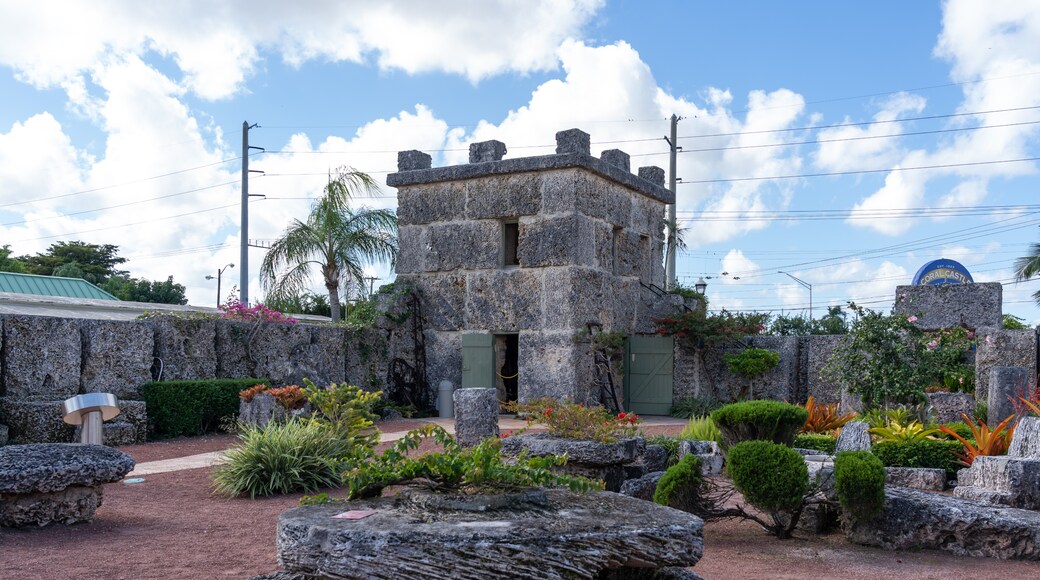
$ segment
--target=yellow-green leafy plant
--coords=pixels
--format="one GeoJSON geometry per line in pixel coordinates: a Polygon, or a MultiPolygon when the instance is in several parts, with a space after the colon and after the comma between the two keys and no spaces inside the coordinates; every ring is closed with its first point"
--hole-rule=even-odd
{"type": "Polygon", "coordinates": [[[721,431],[710,417],[698,417],[690,420],[681,433],[679,438],[683,440],[702,441],[712,441],[721,444],[722,440],[722,435],[721,431]]]}
{"type": "Polygon", "coordinates": [[[371,448],[378,443],[379,432],[374,425],[374,421],[378,418],[372,410],[381,397],[381,391],[367,392],[359,387],[345,383],[331,384],[326,388],[317,387],[311,380],[304,378],[306,398],[315,409],[313,420],[324,423],[333,428],[337,436],[371,448]]]}
{"type": "Polygon", "coordinates": [[[576,492],[597,491],[603,489],[603,482],[555,473],[552,468],[566,464],[566,456],[528,457],[525,451],[508,463],[503,460],[500,450],[501,440],[490,438],[471,448],[462,448],[454,438],[438,425],[429,424],[410,432],[381,454],[356,464],[342,474],[343,480],[349,484],[349,499],[378,497],[386,487],[401,485],[424,488],[437,492],[468,493],[487,493],[537,487],[564,487],[576,492]],[[444,451],[419,454],[412,454],[424,439],[432,438],[444,451]]]}
{"type": "Polygon", "coordinates": [[[605,443],[614,442],[622,438],[636,436],[639,432],[638,426],[641,420],[636,413],[624,412],[614,415],[601,406],[588,406],[544,397],[525,403],[511,403],[505,406],[509,411],[527,415],[528,423],[538,423],[546,426],[550,435],[561,438],[591,440],[605,443]]]}
{"type": "Polygon", "coordinates": [[[878,441],[905,442],[913,442],[925,440],[933,440],[938,439],[935,435],[941,431],[937,428],[928,428],[916,421],[912,421],[904,425],[892,421],[885,426],[872,428],[867,431],[875,436],[878,441]]]}

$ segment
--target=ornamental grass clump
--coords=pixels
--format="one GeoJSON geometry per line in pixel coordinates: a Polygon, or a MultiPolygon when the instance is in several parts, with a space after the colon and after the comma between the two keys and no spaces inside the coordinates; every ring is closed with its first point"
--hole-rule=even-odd
{"type": "Polygon", "coordinates": [[[868,451],[848,451],[840,453],[835,457],[834,468],[836,491],[840,503],[846,515],[855,520],[869,520],[882,512],[886,495],[884,490],[886,477],[884,466],[878,458],[868,451]]]}
{"type": "Polygon", "coordinates": [[[262,427],[240,425],[240,444],[227,452],[227,462],[216,469],[213,477],[215,490],[224,495],[257,497],[298,492],[312,492],[323,487],[337,487],[340,483],[339,475],[342,461],[362,455],[371,450],[357,447],[354,442],[338,438],[329,426],[318,422],[300,419],[291,419],[283,423],[272,422],[262,427]]]}
{"type": "Polygon", "coordinates": [[[743,441],[754,440],[763,440],[792,446],[796,431],[805,424],[808,414],[804,408],[779,401],[755,400],[730,404],[712,412],[711,418],[721,431],[723,447],[727,448],[743,441]]]}
{"type": "Polygon", "coordinates": [[[639,432],[638,426],[641,421],[637,414],[630,412],[621,412],[615,415],[600,406],[589,406],[544,397],[525,403],[512,403],[506,406],[509,411],[527,415],[528,423],[538,423],[546,426],[550,436],[571,439],[589,440],[604,443],[612,443],[624,438],[636,436],[639,432]]]}

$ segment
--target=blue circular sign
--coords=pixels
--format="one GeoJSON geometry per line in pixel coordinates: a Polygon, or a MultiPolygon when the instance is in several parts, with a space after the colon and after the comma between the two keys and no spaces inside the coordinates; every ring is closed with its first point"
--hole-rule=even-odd
{"type": "Polygon", "coordinates": [[[963,284],[974,283],[973,278],[965,267],[955,260],[941,258],[927,263],[919,269],[912,281],[912,285],[930,285],[963,284]]]}

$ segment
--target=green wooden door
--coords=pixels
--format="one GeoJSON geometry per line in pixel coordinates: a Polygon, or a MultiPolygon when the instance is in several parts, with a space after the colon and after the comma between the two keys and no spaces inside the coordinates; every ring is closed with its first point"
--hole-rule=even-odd
{"type": "Polygon", "coordinates": [[[673,377],[673,338],[660,336],[632,336],[627,339],[625,373],[626,408],[639,414],[656,415],[668,415],[672,401],[673,377]]]}
{"type": "Polygon", "coordinates": [[[462,381],[461,388],[474,388],[478,387],[491,388],[495,387],[494,362],[494,337],[490,334],[462,334],[462,381]]]}

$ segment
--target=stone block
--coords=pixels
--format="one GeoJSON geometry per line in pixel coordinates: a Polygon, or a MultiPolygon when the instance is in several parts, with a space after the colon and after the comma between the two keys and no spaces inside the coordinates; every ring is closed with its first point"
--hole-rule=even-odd
{"type": "MultiPolygon", "coordinates": [[[[1015,366],[993,366],[988,369],[988,375],[984,389],[986,394],[981,400],[987,400],[987,423],[994,426],[1009,416],[1015,414],[1015,403],[1019,397],[1027,393],[1036,376],[1028,368],[1015,366]]],[[[977,397],[979,393],[979,383],[984,382],[977,376],[977,397]]]]}
{"type": "Polygon", "coordinates": [[[952,393],[939,392],[926,394],[932,413],[933,420],[937,423],[959,422],[964,420],[962,415],[973,416],[976,403],[974,395],[967,393],[952,393]]]}
{"type": "Polygon", "coordinates": [[[753,382],[753,388],[754,398],[764,398],[781,401],[792,401],[797,400],[796,395],[799,373],[799,344],[798,337],[786,336],[755,336],[748,340],[750,347],[759,348],[775,352],[779,355],[778,365],[753,382]]]}
{"type": "Polygon", "coordinates": [[[595,321],[603,324],[606,329],[614,329],[614,318],[612,308],[615,302],[612,295],[614,286],[612,276],[596,268],[585,268],[571,267],[555,269],[546,272],[544,279],[545,285],[545,314],[542,327],[550,330],[582,329],[588,321],[595,321]]]}
{"type": "Polygon", "coordinates": [[[432,253],[433,244],[429,225],[406,225],[399,227],[398,234],[399,248],[397,260],[395,266],[395,271],[399,275],[436,271],[438,266],[436,258],[432,253]]]}
{"type": "Polygon", "coordinates": [[[2,374],[4,394],[8,399],[26,401],[44,401],[63,400],[78,394],[80,385],[81,341],[77,320],[36,316],[5,315],[2,331],[3,337],[3,365],[2,374]]]}
{"type": "Polygon", "coordinates": [[[592,466],[623,465],[636,461],[638,451],[638,438],[626,438],[613,443],[602,443],[590,440],[568,439],[552,436],[545,433],[529,433],[509,437],[503,440],[501,450],[504,455],[515,457],[523,450],[527,451],[528,456],[536,457],[567,454],[568,463],[573,463],[592,466]]]}
{"type": "MultiPolygon", "coordinates": [[[[976,350],[976,400],[989,401],[989,383],[991,376],[989,369],[993,367],[1023,367],[1029,375],[1020,384],[1013,387],[1023,394],[1031,385],[1035,385],[1037,373],[1037,334],[1032,328],[1021,331],[999,331],[993,328],[979,328],[976,334],[979,344],[976,350]]],[[[1007,407],[1006,397],[1004,401],[993,400],[993,402],[1007,407]]]]}
{"type": "Polygon", "coordinates": [[[723,471],[724,463],[724,459],[721,450],[716,442],[712,441],[681,441],[678,452],[678,456],[680,460],[687,454],[695,454],[701,462],[702,474],[706,476],[720,475],[723,471]]]}
{"type": "Polygon", "coordinates": [[[467,286],[467,279],[464,273],[446,273],[445,274],[414,276],[409,275],[403,276],[399,275],[398,280],[404,279],[421,289],[420,296],[424,328],[442,331],[453,331],[462,330],[464,323],[465,305],[467,286]]]}
{"type": "Polygon", "coordinates": [[[278,403],[274,396],[268,393],[259,393],[248,401],[240,401],[238,420],[244,424],[253,425],[261,428],[272,422],[283,422],[291,418],[309,416],[312,412],[309,403],[300,409],[289,410],[278,403]]]}
{"type": "Polygon", "coordinates": [[[429,226],[430,249],[426,258],[429,267],[435,267],[439,271],[453,272],[459,270],[485,269],[498,268],[501,264],[500,248],[503,236],[501,223],[493,220],[441,223],[429,226]]]}
{"type": "Polygon", "coordinates": [[[216,377],[221,378],[258,377],[255,360],[251,359],[249,345],[258,338],[253,334],[258,328],[252,323],[228,320],[220,320],[215,323],[215,339],[216,377]]]}
{"type": "Polygon", "coordinates": [[[813,396],[816,402],[829,404],[841,402],[841,386],[832,379],[823,376],[822,372],[836,349],[843,345],[848,339],[847,335],[814,335],[809,337],[807,358],[807,394],[813,396]]]}
{"type": "Polygon", "coordinates": [[[398,188],[398,209],[397,213],[400,226],[428,224],[437,222],[457,220],[464,215],[466,200],[466,182],[443,182],[402,187],[398,188]]]}
{"type": "Polygon", "coordinates": [[[591,405],[600,404],[599,393],[592,383],[592,358],[587,345],[576,345],[573,341],[574,332],[520,332],[519,337],[519,398],[523,403],[542,397],[548,397],[591,405]]]}
{"type": "Polygon", "coordinates": [[[346,332],[342,328],[318,325],[311,327],[312,338],[310,348],[310,355],[314,365],[315,376],[307,377],[319,385],[326,385],[332,383],[339,383],[345,381],[346,332]]]}
{"type": "MultiPolygon", "coordinates": [[[[633,228],[631,223],[633,211],[633,205],[638,204],[641,197],[636,195],[612,181],[596,175],[587,175],[582,179],[576,182],[577,188],[574,204],[574,211],[589,217],[604,221],[611,226],[630,229],[640,233],[650,233],[639,228],[633,228]]],[[[663,209],[664,205],[659,202],[647,199],[644,205],[651,208],[653,203],[663,209]]]]}
{"type": "Polygon", "coordinates": [[[398,171],[406,171],[428,169],[432,167],[432,158],[430,155],[418,150],[398,151],[398,171]]]}
{"type": "Polygon", "coordinates": [[[518,259],[521,267],[567,266],[572,265],[597,266],[596,243],[596,228],[593,219],[577,214],[571,213],[529,220],[521,220],[519,227],[518,259]]]}
{"type": "Polygon", "coordinates": [[[97,509],[102,504],[103,486],[84,487],[76,486],[54,492],[21,494],[14,495],[0,494],[0,527],[40,527],[57,523],[65,525],[87,522],[93,519],[97,509]]]}
{"type": "Polygon", "coordinates": [[[665,180],[665,170],[656,166],[645,166],[638,169],[638,176],[652,183],[663,187],[665,180]]]}
{"type": "Polygon", "coordinates": [[[1040,512],[1004,507],[991,506],[959,498],[907,488],[889,487],[886,491],[886,498],[883,513],[872,519],[844,523],[843,528],[849,540],[855,543],[880,547],[887,550],[917,550],[938,549],[962,556],[1008,559],[1040,560],[1040,512]]]}
{"type": "Polygon", "coordinates": [[[647,472],[663,471],[667,469],[668,457],[668,451],[663,446],[650,444],[646,446],[644,450],[640,452],[637,461],[641,462],[646,468],[647,472]]]}
{"type": "Polygon", "coordinates": [[[541,210],[540,177],[537,172],[496,175],[469,182],[465,207],[465,217],[470,220],[507,219],[538,214],[541,210]]]}
{"type": "Polygon", "coordinates": [[[271,379],[273,385],[301,384],[302,378],[307,377],[319,384],[328,383],[318,373],[316,357],[319,353],[320,348],[312,348],[312,327],[301,324],[290,324],[266,322],[261,324],[221,320],[216,323],[216,346],[218,366],[217,373],[222,378],[262,377],[271,379]]]}
{"type": "Polygon", "coordinates": [[[587,172],[573,168],[542,172],[539,176],[539,191],[542,197],[541,204],[543,214],[548,215],[573,212],[576,208],[576,202],[579,190],[586,186],[589,176],[587,172]]]}
{"type": "Polygon", "coordinates": [[[495,389],[491,388],[465,388],[454,390],[453,399],[455,419],[455,436],[460,445],[467,447],[475,446],[485,439],[499,437],[498,413],[499,405],[495,389]]]}
{"type": "Polygon", "coordinates": [[[9,431],[7,425],[0,424],[0,446],[7,445],[9,438],[9,431]]]}
{"type": "Polygon", "coordinates": [[[370,327],[355,329],[348,329],[346,335],[346,342],[344,380],[350,384],[359,386],[369,391],[382,390],[385,386],[386,372],[389,367],[390,358],[388,333],[382,329],[370,327]]]}
{"type": "Polygon", "coordinates": [[[205,379],[215,377],[217,372],[216,341],[216,325],[214,320],[181,318],[176,316],[159,316],[148,320],[155,333],[155,356],[159,359],[154,366],[154,375],[165,381],[205,379]]]}
{"type": "Polygon", "coordinates": [[[629,154],[619,149],[610,149],[601,152],[600,159],[605,162],[627,171],[631,170],[629,154]]]}
{"type": "Polygon", "coordinates": [[[82,363],[80,377],[81,393],[98,392],[110,393],[121,399],[141,399],[140,386],[152,380],[151,372],[154,350],[154,330],[146,322],[136,321],[80,320],[82,363]]]}
{"type": "Polygon", "coordinates": [[[1032,459],[1040,460],[1040,418],[1031,416],[1020,418],[1014,434],[1008,452],[1008,456],[1012,457],[1032,459]]]}
{"type": "Polygon", "coordinates": [[[943,491],[947,485],[945,469],[893,467],[886,467],[886,485],[914,488],[929,491],[943,491]]]}
{"type": "Polygon", "coordinates": [[[656,471],[648,473],[640,478],[627,480],[621,485],[619,493],[647,501],[653,501],[653,497],[660,479],[664,475],[664,471],[656,471]]]}
{"type": "Polygon", "coordinates": [[[65,423],[62,418],[62,401],[18,401],[5,397],[0,399],[0,422],[8,426],[10,439],[18,443],[61,443],[73,441],[74,430],[72,426],[65,423]]]}
{"type": "MultiPolygon", "coordinates": [[[[649,235],[654,240],[663,241],[664,237],[663,230],[666,213],[666,205],[655,200],[643,197],[633,197],[631,205],[631,211],[627,219],[620,224],[637,233],[649,235]]],[[[659,259],[664,259],[662,254],[659,259]]]]}
{"type": "Polygon", "coordinates": [[[896,299],[892,310],[894,314],[919,317],[915,324],[925,330],[935,330],[957,326],[963,324],[970,328],[991,327],[1000,328],[1002,323],[1002,285],[998,283],[975,283],[971,284],[927,285],[908,285],[896,287],[896,299]]]}
{"type": "Polygon", "coordinates": [[[519,269],[511,269],[468,273],[466,279],[465,327],[469,329],[479,329],[494,332],[507,332],[540,328],[542,321],[542,279],[541,272],[519,269]]]}
{"type": "Polygon", "coordinates": [[[1040,510],[1040,460],[1003,456],[980,456],[975,458],[971,467],[958,471],[958,485],[953,492],[959,497],[1026,509],[1040,510]]]}
{"type": "Polygon", "coordinates": [[[461,385],[461,370],[462,366],[461,353],[461,332],[445,332],[433,330],[424,330],[425,338],[427,366],[427,377],[432,385],[437,385],[443,380],[449,380],[455,385],[461,385]]]}
{"type": "Polygon", "coordinates": [[[591,147],[591,138],[589,134],[575,128],[562,131],[556,132],[556,144],[557,142],[556,154],[569,154],[574,153],[590,155],[591,147]]]}
{"type": "Polygon", "coordinates": [[[859,421],[852,421],[843,425],[835,446],[835,455],[843,451],[871,451],[871,446],[870,434],[868,432],[870,427],[867,423],[859,421]]]}
{"type": "Polygon", "coordinates": [[[477,163],[497,161],[501,160],[507,152],[506,144],[496,140],[491,140],[482,142],[469,144],[469,163],[477,163]]]}

